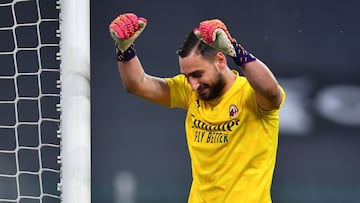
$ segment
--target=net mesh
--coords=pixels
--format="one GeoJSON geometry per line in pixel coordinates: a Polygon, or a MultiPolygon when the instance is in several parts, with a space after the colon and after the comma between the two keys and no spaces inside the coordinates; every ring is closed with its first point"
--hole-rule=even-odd
{"type": "Polygon", "coordinates": [[[60,202],[60,194],[57,185],[60,180],[60,166],[58,159],[60,152],[59,128],[60,122],[60,113],[58,107],[60,100],[59,80],[60,76],[59,45],[59,2],[52,0],[15,0],[0,0],[0,7],[0,126],[0,203],[7,203],[11,202],[30,203],[41,202],[45,203],[60,202]]]}

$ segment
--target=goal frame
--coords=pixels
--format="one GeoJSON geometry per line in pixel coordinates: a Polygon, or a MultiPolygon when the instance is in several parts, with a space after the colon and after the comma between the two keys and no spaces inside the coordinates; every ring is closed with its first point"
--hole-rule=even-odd
{"type": "Polygon", "coordinates": [[[66,203],[70,203],[74,202],[81,203],[91,203],[91,133],[90,122],[91,124],[90,103],[90,0],[60,0],[60,56],[61,60],[60,67],[60,78],[61,84],[60,103],[61,113],[60,122],[61,150],[59,158],[61,164],[59,188],[61,192],[61,202],[66,203]]]}

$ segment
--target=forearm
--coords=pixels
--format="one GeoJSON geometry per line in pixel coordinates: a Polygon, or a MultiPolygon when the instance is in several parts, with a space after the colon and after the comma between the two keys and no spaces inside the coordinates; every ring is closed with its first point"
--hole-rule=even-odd
{"type": "Polygon", "coordinates": [[[163,78],[152,76],[146,73],[143,68],[138,57],[136,56],[130,60],[126,62],[118,61],[118,68],[123,85],[127,92],[161,105],[168,106],[170,105],[170,91],[165,80],[163,78]]]}
{"type": "Polygon", "coordinates": [[[241,71],[247,79],[252,87],[255,91],[256,99],[257,103],[262,109],[269,110],[275,109],[279,108],[282,98],[282,94],[277,81],[273,74],[267,66],[260,60],[256,58],[239,44],[234,39],[233,44],[237,56],[233,57],[235,63],[240,67],[241,71]]]}
{"type": "Polygon", "coordinates": [[[138,57],[134,45],[134,41],[144,29],[147,23],[146,18],[138,17],[133,13],[125,13],[114,19],[109,26],[110,33],[115,42],[117,63],[122,83],[127,92],[159,104],[166,106],[170,106],[170,91],[165,79],[146,74],[138,57]]]}
{"type": "Polygon", "coordinates": [[[258,104],[264,109],[269,110],[278,108],[281,102],[282,95],[277,81],[273,74],[270,70],[263,62],[258,59],[257,60],[247,63],[240,67],[241,71],[255,91],[257,99],[258,104]]]}
{"type": "Polygon", "coordinates": [[[128,92],[135,94],[142,88],[143,82],[145,75],[144,69],[143,68],[137,56],[126,62],[120,61],[117,62],[118,66],[118,68],[121,80],[124,87],[128,92]]]}

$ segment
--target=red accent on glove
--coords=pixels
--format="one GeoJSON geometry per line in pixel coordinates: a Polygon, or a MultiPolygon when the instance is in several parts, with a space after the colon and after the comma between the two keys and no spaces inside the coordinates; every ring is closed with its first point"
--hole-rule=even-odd
{"type": "Polygon", "coordinates": [[[148,21],[146,19],[141,17],[139,19],[135,14],[131,13],[126,13],[124,14],[119,16],[110,24],[109,28],[115,31],[120,39],[128,39],[132,37],[139,28],[138,20],[139,21],[141,21],[145,23],[148,21]]]}
{"type": "Polygon", "coordinates": [[[209,44],[213,43],[215,39],[214,40],[213,35],[216,29],[220,29],[224,30],[230,41],[233,41],[233,39],[227,29],[226,25],[220,20],[216,19],[214,19],[210,20],[203,21],[199,24],[199,28],[195,28],[195,30],[200,30],[200,32],[202,36],[204,41],[209,44]]]}

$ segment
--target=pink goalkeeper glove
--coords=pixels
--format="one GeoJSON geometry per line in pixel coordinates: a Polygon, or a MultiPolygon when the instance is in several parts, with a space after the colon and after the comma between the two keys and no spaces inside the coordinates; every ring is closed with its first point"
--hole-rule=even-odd
{"type": "Polygon", "coordinates": [[[194,34],[201,40],[211,46],[228,55],[232,57],[234,61],[237,65],[242,66],[246,63],[257,59],[248,52],[233,38],[231,36],[227,29],[226,25],[220,20],[216,19],[212,19],[200,22],[199,27],[194,29],[194,34]]]}
{"type": "Polygon", "coordinates": [[[120,61],[128,61],[136,55],[136,53],[133,44],[135,40],[142,32],[145,28],[147,24],[147,20],[141,17],[137,17],[134,13],[126,13],[119,16],[113,20],[109,26],[109,31],[117,46],[118,51],[117,58],[120,61]]]}

